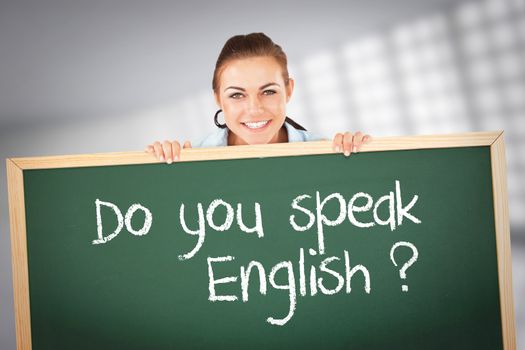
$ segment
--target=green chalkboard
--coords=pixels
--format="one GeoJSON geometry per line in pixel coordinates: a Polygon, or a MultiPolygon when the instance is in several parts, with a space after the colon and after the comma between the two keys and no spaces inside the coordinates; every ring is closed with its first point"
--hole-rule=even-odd
{"type": "Polygon", "coordinates": [[[348,158],[334,154],[182,162],[175,164],[148,164],[24,170],[23,177],[27,238],[31,341],[33,349],[323,349],[503,349],[503,342],[492,182],[490,146],[358,153],[348,158]],[[253,261],[260,263],[251,270],[243,301],[242,271],[253,261]],[[198,247],[199,235],[185,232],[203,228],[203,243],[198,247]],[[402,279],[402,266],[417,254],[402,279]],[[259,271],[267,288],[262,294],[259,271]],[[256,202],[261,212],[257,226],[256,202]],[[181,222],[181,204],[186,228],[181,222]],[[122,213],[121,225],[115,207],[122,213]]]}

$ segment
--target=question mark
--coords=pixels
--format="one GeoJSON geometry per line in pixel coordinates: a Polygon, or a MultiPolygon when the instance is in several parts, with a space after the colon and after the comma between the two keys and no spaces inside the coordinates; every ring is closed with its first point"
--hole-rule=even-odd
{"type": "MultiPolygon", "coordinates": [[[[406,279],[406,271],[411,265],[415,263],[418,257],[418,251],[416,247],[410,242],[401,241],[394,244],[390,251],[390,258],[395,266],[398,266],[394,258],[394,251],[400,246],[408,247],[413,251],[413,255],[402,267],[399,272],[401,279],[406,279]]],[[[402,292],[408,292],[408,285],[402,285],[402,292]]]]}

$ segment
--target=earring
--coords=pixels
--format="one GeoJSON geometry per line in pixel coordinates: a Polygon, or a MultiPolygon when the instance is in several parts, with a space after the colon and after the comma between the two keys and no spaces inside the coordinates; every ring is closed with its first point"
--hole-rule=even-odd
{"type": "Polygon", "coordinates": [[[226,128],[226,124],[220,124],[218,121],[218,117],[219,113],[223,112],[222,111],[220,108],[215,114],[214,118],[214,122],[216,126],[222,129],[226,128]]]}

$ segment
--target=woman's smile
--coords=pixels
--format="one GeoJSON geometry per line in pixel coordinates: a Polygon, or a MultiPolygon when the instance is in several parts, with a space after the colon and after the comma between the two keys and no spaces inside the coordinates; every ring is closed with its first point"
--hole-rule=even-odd
{"type": "Polygon", "coordinates": [[[260,132],[267,128],[271,122],[271,120],[261,120],[261,121],[241,122],[241,124],[242,124],[251,131],[254,132],[260,132]]]}

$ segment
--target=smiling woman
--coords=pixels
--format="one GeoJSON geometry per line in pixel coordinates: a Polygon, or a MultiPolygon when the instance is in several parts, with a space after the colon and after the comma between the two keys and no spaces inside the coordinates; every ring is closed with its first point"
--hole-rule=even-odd
{"type": "Polygon", "coordinates": [[[228,144],[231,145],[275,143],[288,141],[288,135],[283,125],[285,121],[285,112],[286,104],[290,98],[293,90],[293,79],[284,80],[281,73],[281,68],[275,59],[271,57],[254,57],[245,59],[236,60],[228,64],[221,73],[221,82],[215,93],[216,101],[223,111],[226,124],[231,132],[228,133],[228,144]]]}
{"type": "MultiPolygon", "coordinates": [[[[281,47],[273,42],[269,37],[262,33],[253,33],[246,35],[238,35],[231,38],[225,43],[216,63],[212,84],[215,100],[220,109],[215,113],[215,120],[218,130],[197,143],[195,147],[210,147],[291,142],[315,141],[323,138],[307,131],[305,128],[286,116],[286,105],[292,96],[295,81],[289,77],[287,66],[287,58],[281,47]],[[223,111],[225,124],[219,123],[218,116],[223,111]]],[[[370,136],[359,132],[355,133],[345,132],[336,134],[333,139],[333,149],[348,156],[353,152],[358,152],[362,144],[370,141],[370,136]]],[[[162,161],[170,163],[179,159],[181,146],[178,141],[157,141],[147,147],[146,151],[153,154],[162,161]]],[[[187,140],[182,148],[193,147],[187,140]]]]}

